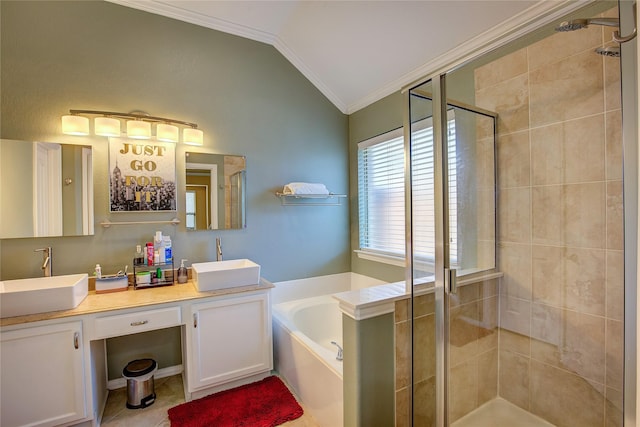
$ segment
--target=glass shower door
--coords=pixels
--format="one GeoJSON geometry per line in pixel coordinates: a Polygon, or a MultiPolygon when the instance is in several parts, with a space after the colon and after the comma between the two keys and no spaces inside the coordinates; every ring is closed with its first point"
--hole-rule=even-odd
{"type": "Polygon", "coordinates": [[[498,396],[498,334],[499,299],[498,294],[500,273],[496,269],[496,132],[497,114],[477,106],[473,94],[469,95],[456,74],[450,73],[443,80],[446,111],[446,120],[442,126],[444,198],[444,215],[448,220],[442,236],[448,244],[443,255],[443,267],[445,271],[444,313],[445,343],[446,419],[444,425],[463,426],[478,426],[477,420],[468,420],[464,417],[483,405],[493,404],[498,396]]]}

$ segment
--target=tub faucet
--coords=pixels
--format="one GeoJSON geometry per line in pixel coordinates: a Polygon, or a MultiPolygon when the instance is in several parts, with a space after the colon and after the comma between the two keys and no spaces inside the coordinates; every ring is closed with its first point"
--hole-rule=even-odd
{"type": "Polygon", "coordinates": [[[218,261],[222,261],[223,257],[221,245],[221,239],[222,238],[218,237],[216,239],[216,260],[218,261]]]}
{"type": "Polygon", "coordinates": [[[43,264],[41,268],[43,271],[45,277],[52,277],[52,247],[46,247],[44,248],[40,248],[33,251],[36,252],[40,251],[43,252],[43,264]]]}
{"type": "Polygon", "coordinates": [[[343,350],[341,346],[334,341],[331,341],[331,344],[335,345],[338,349],[336,357],[336,360],[341,361],[343,360],[343,350]]]}

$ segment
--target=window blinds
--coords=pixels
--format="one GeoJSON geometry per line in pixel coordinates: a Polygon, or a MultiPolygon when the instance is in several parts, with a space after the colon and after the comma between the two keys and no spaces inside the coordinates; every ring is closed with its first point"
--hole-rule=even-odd
{"type": "MultiPolygon", "coordinates": [[[[405,239],[404,170],[404,145],[402,129],[396,130],[360,143],[358,153],[360,250],[404,257],[405,239]]],[[[433,124],[430,118],[414,124],[412,135],[412,167],[413,219],[414,257],[427,261],[433,261],[435,250],[434,197],[434,182],[433,124]]],[[[450,243],[452,262],[457,258],[456,167],[456,151],[455,122],[453,111],[449,111],[447,120],[448,134],[448,156],[450,223],[450,243]]]]}

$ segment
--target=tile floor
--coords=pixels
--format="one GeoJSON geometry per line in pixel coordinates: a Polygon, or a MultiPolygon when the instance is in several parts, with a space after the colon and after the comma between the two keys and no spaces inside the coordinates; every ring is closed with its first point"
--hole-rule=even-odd
{"type": "MultiPolygon", "coordinates": [[[[155,380],[156,401],[147,408],[137,409],[126,409],[126,388],[110,391],[101,424],[102,427],[153,427],[170,426],[167,414],[168,409],[185,401],[181,374],[155,380]]],[[[305,412],[300,418],[283,424],[284,427],[321,427],[306,410],[305,406],[301,404],[305,412]]]]}
{"type": "Polygon", "coordinates": [[[553,425],[538,417],[520,408],[501,398],[497,398],[488,402],[469,414],[453,423],[451,427],[506,427],[510,426],[527,427],[553,427],[553,425]]]}

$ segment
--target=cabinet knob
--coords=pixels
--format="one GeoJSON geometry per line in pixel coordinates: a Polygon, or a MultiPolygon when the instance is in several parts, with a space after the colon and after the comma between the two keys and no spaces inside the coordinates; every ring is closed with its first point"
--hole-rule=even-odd
{"type": "Polygon", "coordinates": [[[74,334],[74,347],[75,349],[79,349],[79,334],[80,333],[76,332],[74,334]]]}
{"type": "Polygon", "coordinates": [[[198,313],[194,313],[193,316],[193,322],[194,328],[197,328],[198,319],[197,314],[198,313]]]}

